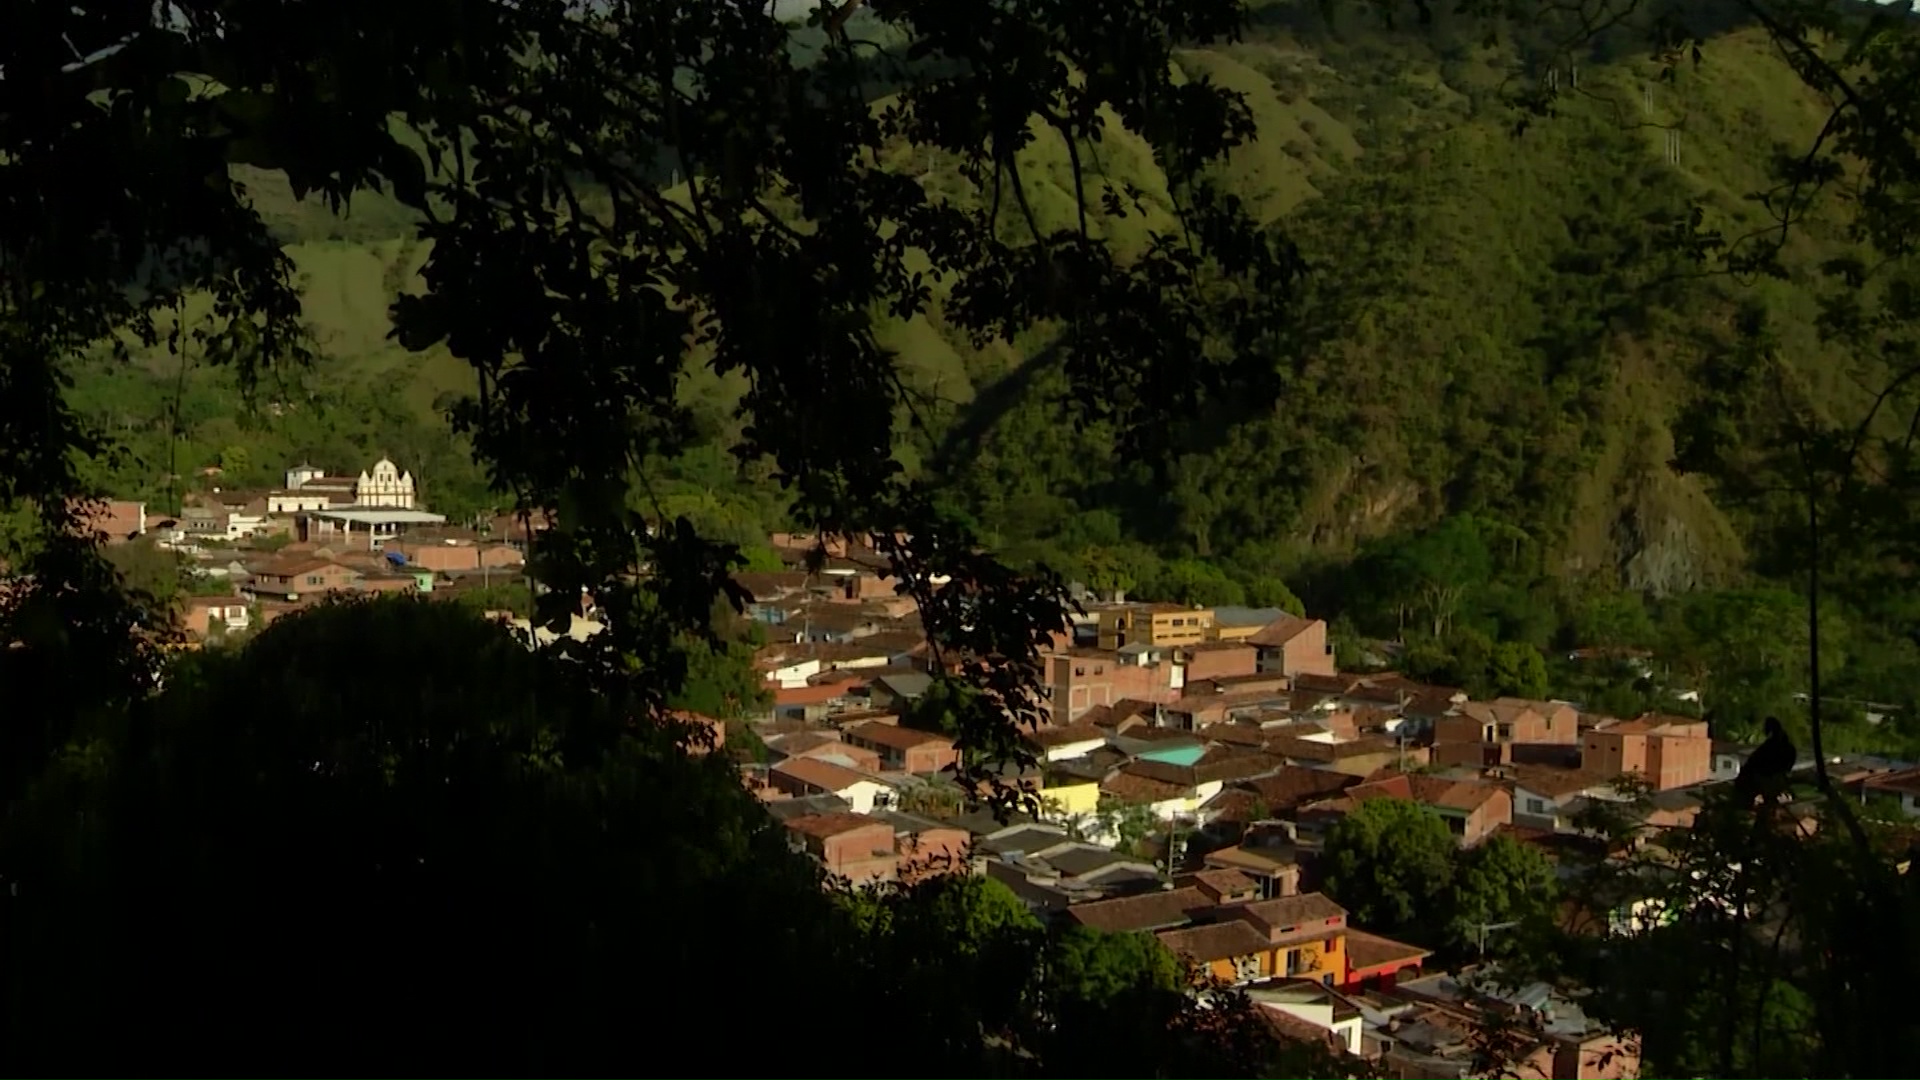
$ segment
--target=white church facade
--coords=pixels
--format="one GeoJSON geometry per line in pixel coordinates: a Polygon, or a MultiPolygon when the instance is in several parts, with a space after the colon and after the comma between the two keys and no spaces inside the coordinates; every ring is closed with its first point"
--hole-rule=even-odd
{"type": "Polygon", "coordinates": [[[389,459],[383,458],[373,466],[370,472],[362,471],[355,487],[356,505],[362,507],[411,510],[415,508],[415,484],[410,472],[401,472],[389,459]]]}
{"type": "Polygon", "coordinates": [[[416,506],[415,482],[410,472],[402,471],[390,460],[383,457],[368,470],[362,471],[357,478],[327,476],[323,471],[309,464],[300,464],[285,473],[285,490],[269,495],[270,512],[289,513],[340,508],[344,506],[373,509],[415,510],[416,506]]]}

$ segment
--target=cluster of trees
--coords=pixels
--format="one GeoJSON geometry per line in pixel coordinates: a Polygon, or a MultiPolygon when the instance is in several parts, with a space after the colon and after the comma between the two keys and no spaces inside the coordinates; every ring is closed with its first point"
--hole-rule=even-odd
{"type": "Polygon", "coordinates": [[[1330,829],[1321,855],[1324,891],[1350,910],[1355,924],[1437,950],[1444,962],[1509,956],[1539,939],[1559,918],[1560,887],[1553,868],[1539,850],[1500,833],[1472,847],[1462,848],[1442,817],[1421,803],[1391,799],[1366,800],[1330,829]]]}

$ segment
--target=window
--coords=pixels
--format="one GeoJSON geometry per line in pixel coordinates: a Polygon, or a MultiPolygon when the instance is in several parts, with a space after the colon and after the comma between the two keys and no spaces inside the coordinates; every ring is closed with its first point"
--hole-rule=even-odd
{"type": "Polygon", "coordinates": [[[1537,798],[1528,798],[1526,804],[1528,813],[1536,815],[1544,814],[1546,810],[1544,800],[1537,798]]]}
{"type": "Polygon", "coordinates": [[[1104,669],[1103,665],[1095,665],[1092,672],[1097,676],[1102,674],[1104,669]]]}
{"type": "Polygon", "coordinates": [[[1084,677],[1086,674],[1086,670],[1084,666],[1076,666],[1074,669],[1074,675],[1077,677],[1084,677]]]}
{"type": "Polygon", "coordinates": [[[318,575],[308,575],[306,578],[306,584],[313,586],[318,586],[323,584],[323,579],[318,575]]]}

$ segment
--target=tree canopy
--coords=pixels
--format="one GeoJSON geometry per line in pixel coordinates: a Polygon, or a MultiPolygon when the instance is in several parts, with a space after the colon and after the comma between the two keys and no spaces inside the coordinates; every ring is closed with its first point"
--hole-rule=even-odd
{"type": "Polygon", "coordinates": [[[1378,798],[1365,800],[1338,821],[1328,833],[1322,854],[1325,891],[1349,910],[1356,923],[1392,933],[1429,925],[1428,920],[1444,909],[1444,900],[1453,881],[1456,841],[1438,815],[1420,803],[1408,800],[1378,798]]]}

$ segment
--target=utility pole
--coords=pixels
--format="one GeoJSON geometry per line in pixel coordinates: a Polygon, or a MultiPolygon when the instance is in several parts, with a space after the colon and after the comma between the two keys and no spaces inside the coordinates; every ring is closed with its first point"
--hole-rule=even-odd
{"type": "Polygon", "coordinates": [[[1497,931],[1511,929],[1520,925],[1516,920],[1502,923],[1480,923],[1474,924],[1476,935],[1477,949],[1481,962],[1485,960],[1487,936],[1489,931],[1497,931]]]}

